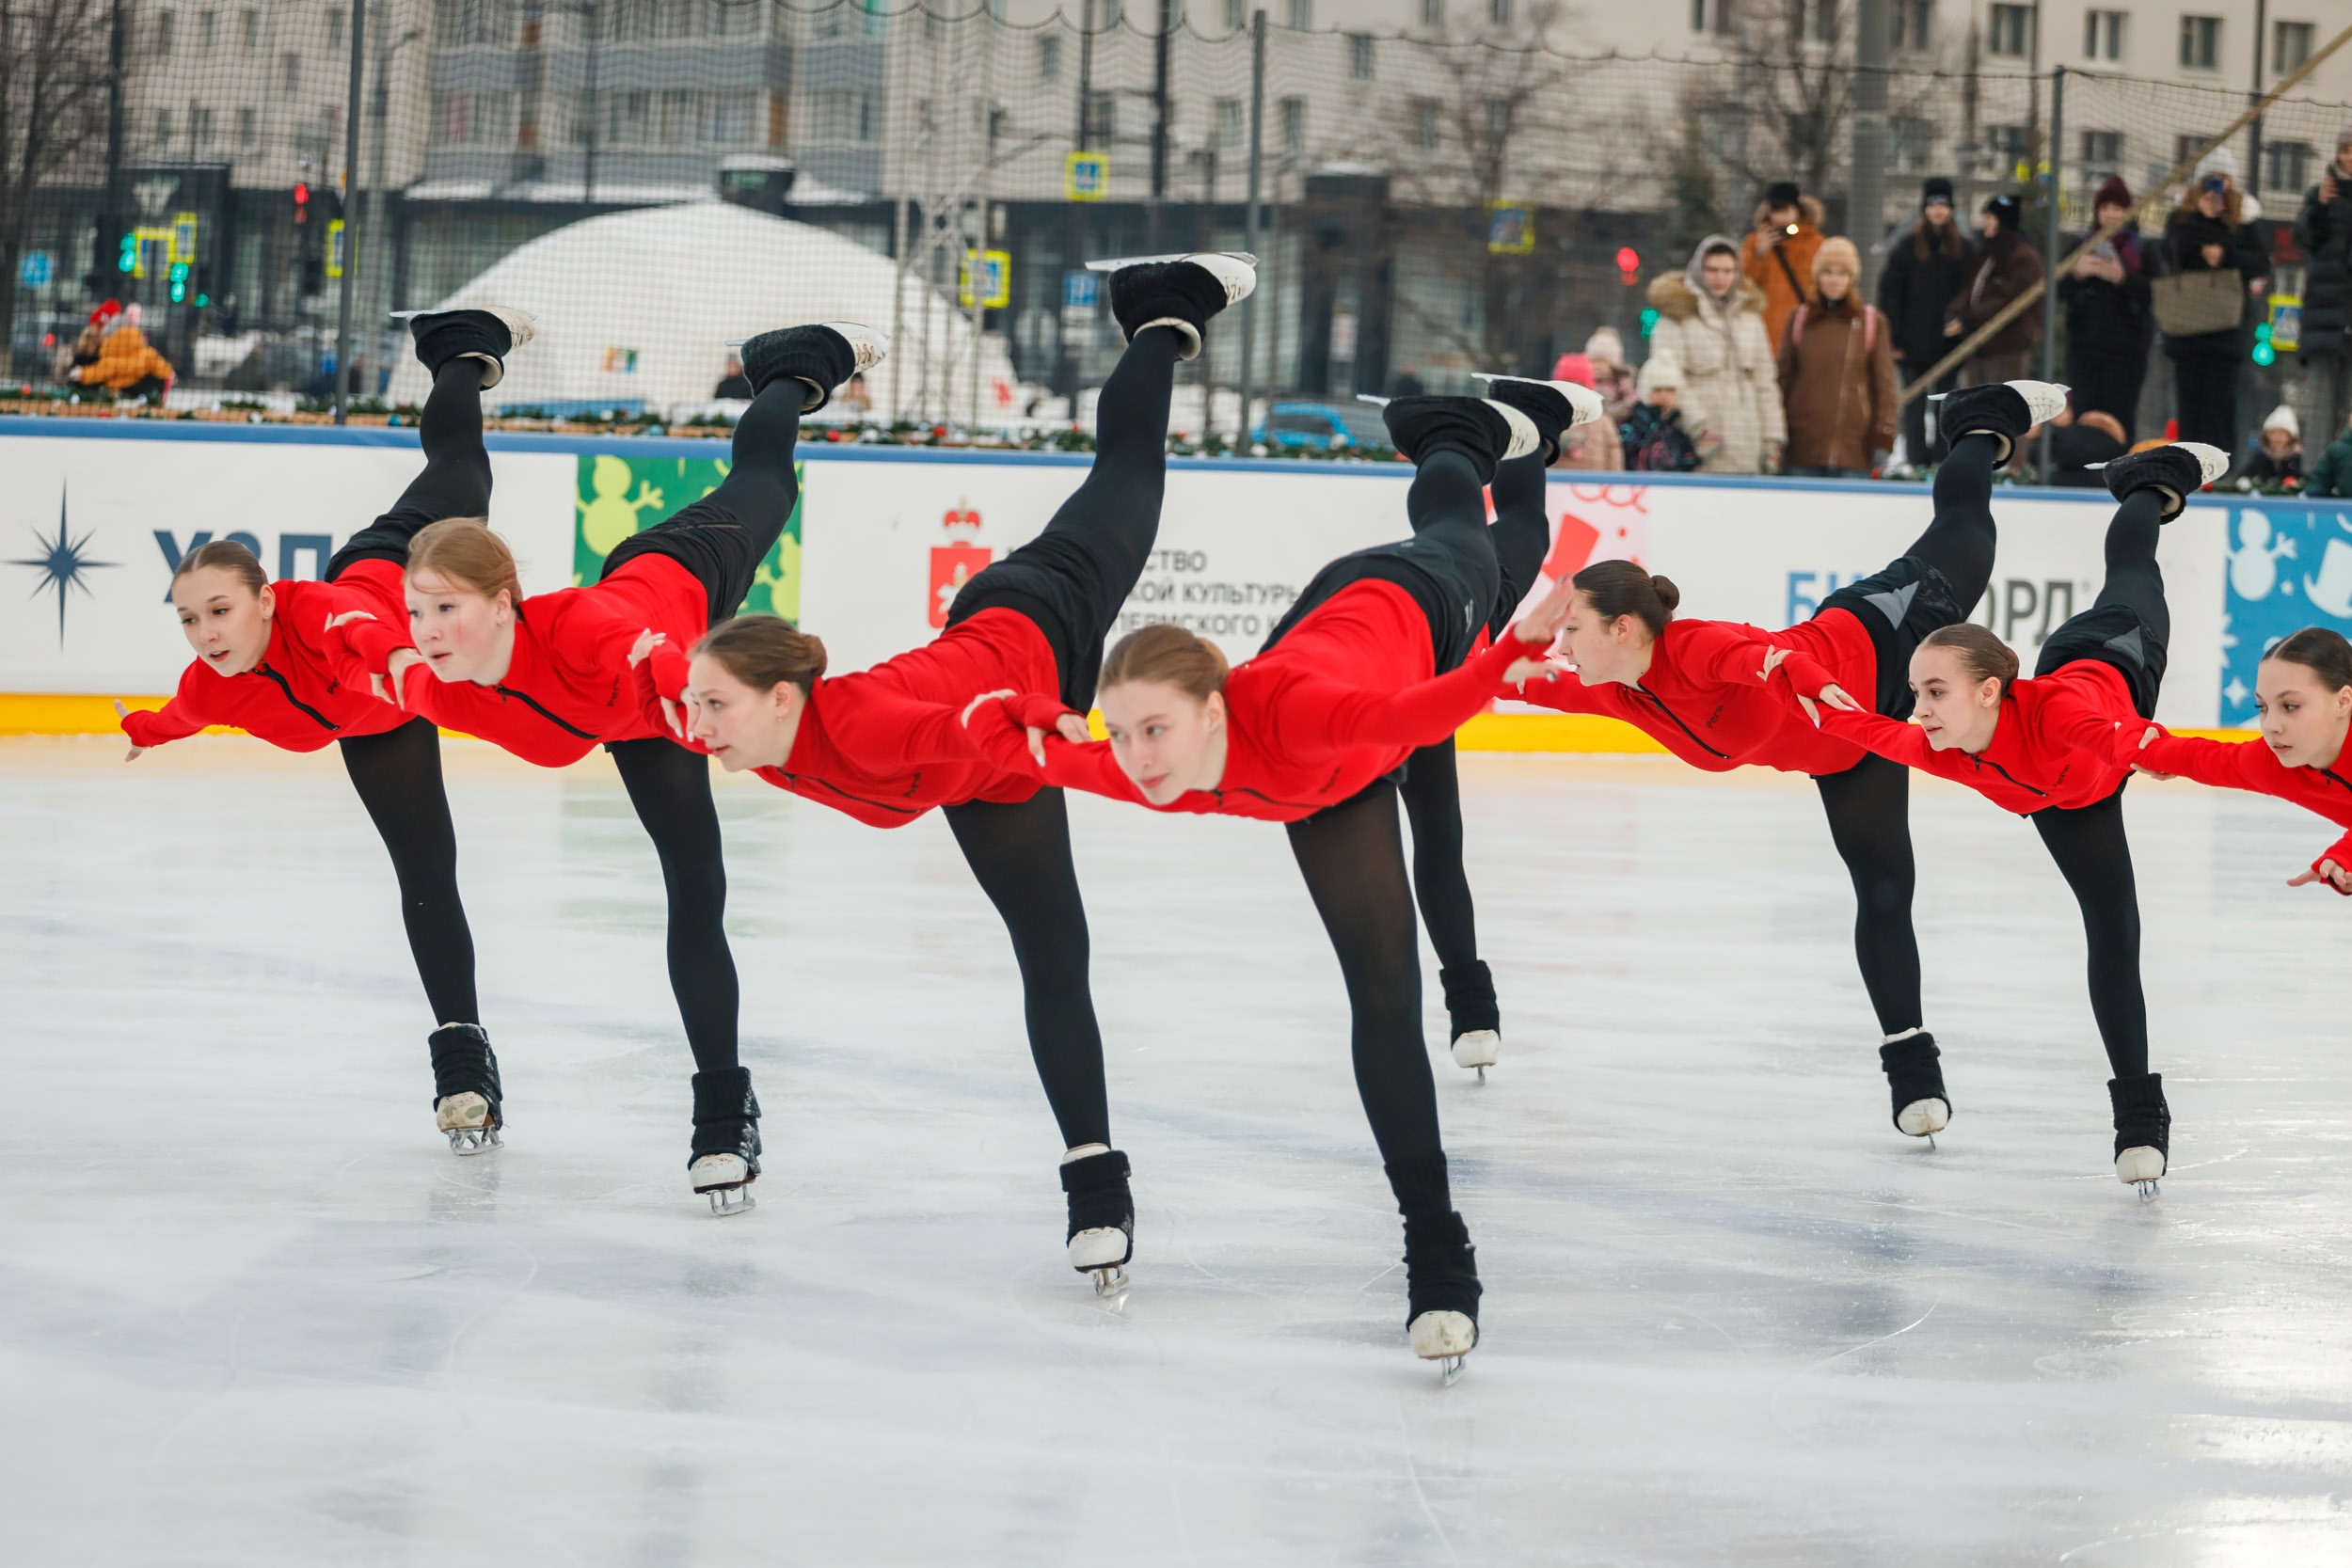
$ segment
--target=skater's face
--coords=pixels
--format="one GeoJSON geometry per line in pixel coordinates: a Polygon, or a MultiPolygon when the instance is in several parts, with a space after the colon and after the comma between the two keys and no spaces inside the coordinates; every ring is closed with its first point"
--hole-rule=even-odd
{"type": "Polygon", "coordinates": [[[2341,759],[2348,731],[2352,729],[2352,686],[2330,691],[2317,673],[2307,666],[2280,657],[2263,660],[2258,669],[2256,701],[2263,737],[2281,764],[2291,767],[2334,767],[2341,759]]]}
{"type": "Polygon", "coordinates": [[[788,757],[805,699],[799,686],[787,681],[762,692],[742,681],[718,660],[706,655],[691,659],[687,689],[689,732],[730,772],[784,765],[788,757]]]}
{"type": "Polygon", "coordinates": [[[511,655],[514,610],[511,595],[502,588],[494,595],[485,595],[427,569],[410,573],[406,587],[413,641],[439,680],[494,682],[503,675],[511,655]]]}
{"type": "Polygon", "coordinates": [[[1574,594],[1570,610],[1562,631],[1560,644],[1583,685],[1638,682],[1649,668],[1655,639],[1639,617],[1629,614],[1612,620],[1604,616],[1586,593],[1574,594]]]}
{"type": "Polygon", "coordinates": [[[171,584],[171,598],[184,635],[199,658],[220,675],[232,676],[248,673],[261,662],[268,647],[275,607],[273,592],[267,585],[256,592],[227,568],[205,566],[181,576],[171,584]]]}
{"type": "Polygon", "coordinates": [[[1976,680],[1956,650],[1941,646],[1924,646],[1914,652],[1908,678],[1915,696],[1915,716],[1930,746],[1935,750],[1960,749],[1972,753],[1982,752],[1991,742],[1997,725],[2002,693],[2001,681],[1994,678],[1976,680]]]}
{"type": "Polygon", "coordinates": [[[1136,680],[1102,689],[1098,698],[1114,757],[1146,800],[1156,806],[1170,803],[1189,790],[1216,788],[1224,771],[1227,710],[1221,691],[1200,699],[1167,682],[1136,680]]]}

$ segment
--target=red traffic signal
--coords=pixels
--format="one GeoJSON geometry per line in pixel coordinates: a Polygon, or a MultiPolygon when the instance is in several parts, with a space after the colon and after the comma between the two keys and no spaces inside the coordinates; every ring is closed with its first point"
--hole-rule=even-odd
{"type": "Polygon", "coordinates": [[[294,187],[293,194],[295,222],[299,224],[307,221],[309,204],[310,192],[307,182],[297,182],[294,187]]]}
{"type": "Polygon", "coordinates": [[[1615,261],[1623,281],[1629,285],[1636,280],[1640,266],[1640,255],[1632,248],[1627,245],[1616,252],[1615,261]]]}

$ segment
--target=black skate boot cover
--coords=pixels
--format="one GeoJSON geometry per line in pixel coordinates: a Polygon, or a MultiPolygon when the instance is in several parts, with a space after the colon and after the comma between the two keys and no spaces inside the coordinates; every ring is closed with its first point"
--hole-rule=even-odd
{"type": "Polygon", "coordinates": [[[2184,512],[2186,498],[2196,494],[2218,473],[2207,473],[2208,465],[2201,461],[2201,452],[2217,451],[2211,448],[2194,448],[2185,443],[2174,443],[2110,460],[2102,471],[2112,496],[2120,502],[2142,488],[2154,488],[2166,493],[2163,519],[2168,522],[2184,512]]]}
{"type": "Polygon", "coordinates": [[[1943,400],[1938,416],[1938,430],[1948,450],[1966,435],[1983,433],[1994,436],[2000,444],[1995,468],[2008,464],[2017,443],[2033,425],[2031,412],[2023,395],[2006,384],[1992,384],[1957,390],[1943,400]]]}
{"type": "Polygon", "coordinates": [[[1470,460],[1482,484],[1492,482],[1496,467],[1512,443],[1513,432],[1505,417],[1481,398],[1430,395],[1400,398],[1390,401],[1383,408],[1384,422],[1399,453],[1419,465],[1442,451],[1457,451],[1470,460]]]}
{"type": "Polygon", "coordinates": [[[739,352],[745,374],[756,395],[780,376],[795,376],[806,386],[802,412],[815,412],[827,404],[834,389],[849,381],[858,369],[855,349],[841,333],[824,325],[805,325],[762,333],[745,341],[739,352]]]}
{"type": "Polygon", "coordinates": [[[489,1102],[493,1127],[501,1124],[502,1092],[497,1062],[485,1030],[476,1023],[447,1024],[430,1034],[429,1046],[436,1083],[434,1105],[452,1095],[476,1093],[489,1102]]]}
{"type": "Polygon", "coordinates": [[[693,1099],[693,1132],[689,1162],[715,1153],[741,1157],[753,1176],[757,1176],[762,1147],[757,1122],[761,1112],[753,1092],[748,1069],[739,1068],[695,1073],[691,1080],[693,1099]]]}
{"type": "Polygon", "coordinates": [[[1115,1149],[1069,1162],[1059,1167],[1059,1181],[1067,1196],[1069,1223],[1065,1243],[1089,1230],[1116,1229],[1124,1233],[1129,1243],[1128,1254],[1116,1261],[1122,1265],[1131,1259],[1135,1216],[1129,1183],[1130,1163],[1126,1153],[1115,1149]]]}
{"type": "Polygon", "coordinates": [[[1107,276],[1111,309],[1126,339],[1130,341],[1150,325],[1182,324],[1175,328],[1188,339],[1179,360],[1191,360],[1200,354],[1207,322],[1227,308],[1230,296],[1225,283],[1205,268],[1189,260],[1144,262],[1118,268],[1107,276]]]}
{"type": "Polygon", "coordinates": [[[1499,1004],[1488,966],[1484,960],[1473,960],[1470,964],[1454,968],[1440,968],[1440,978],[1454,1037],[1478,1030],[1500,1030],[1499,1004]]]}
{"type": "Polygon", "coordinates": [[[1565,394],[1548,382],[1498,376],[1486,384],[1486,398],[1508,405],[1528,416],[1536,427],[1545,466],[1549,467],[1559,460],[1562,435],[1577,421],[1577,409],[1565,394]]]}
{"type": "Polygon", "coordinates": [[[1454,1311],[1476,1323],[1483,1288],[1476,1273],[1475,1252],[1461,1215],[1452,1211],[1407,1213],[1404,1222],[1408,1300],[1407,1326],[1424,1312],[1454,1311]]]}
{"type": "Polygon", "coordinates": [[[2108,1083],[2115,1131],[2114,1152],[2118,1156],[2130,1148],[2153,1148],[2169,1160],[2169,1132],[2171,1120],[2162,1086],[2161,1073],[2150,1073],[2128,1079],[2111,1079],[2108,1083]]]}
{"type": "Polygon", "coordinates": [[[515,325],[520,325],[528,330],[528,319],[516,312],[471,308],[420,314],[409,319],[409,326],[418,358],[437,380],[446,365],[463,356],[482,362],[483,389],[494,388],[503,378],[503,359],[516,346],[515,325]]]}
{"type": "Polygon", "coordinates": [[[1907,1135],[1915,1135],[1901,1127],[1900,1117],[1905,1108],[1918,1100],[1943,1101],[1947,1122],[1952,1107],[1940,1072],[1940,1052],[1931,1034],[1922,1032],[1899,1041],[1883,1044],[1878,1051],[1889,1084],[1894,1125],[1907,1135]]]}

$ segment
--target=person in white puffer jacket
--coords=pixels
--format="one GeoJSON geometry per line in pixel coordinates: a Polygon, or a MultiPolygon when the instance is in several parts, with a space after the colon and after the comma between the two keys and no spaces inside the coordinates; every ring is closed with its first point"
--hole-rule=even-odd
{"type": "Polygon", "coordinates": [[[1763,292],[1740,275],[1736,245],[1718,233],[1699,243],[1683,275],[1666,275],[1652,281],[1647,296],[1660,314],[1649,343],[1651,356],[1670,355],[1682,368],[1684,391],[1706,408],[1709,430],[1719,444],[1705,454],[1703,472],[1746,474],[1778,471],[1787,425],[1776,373],[1776,356],[1762,323],[1763,292]]]}

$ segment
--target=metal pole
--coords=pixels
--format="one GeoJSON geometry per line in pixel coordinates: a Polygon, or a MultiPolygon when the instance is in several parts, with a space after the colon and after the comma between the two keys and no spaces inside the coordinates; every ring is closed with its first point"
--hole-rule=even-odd
{"type": "Polygon", "coordinates": [[[126,45],[123,0],[113,0],[108,45],[107,118],[104,203],[100,230],[94,240],[91,275],[95,282],[92,294],[99,300],[110,295],[119,285],[115,252],[122,236],[123,75],[126,45]]]}
{"type": "MultiPolygon", "coordinates": [[[[2056,382],[2057,280],[2048,270],[2058,267],[2061,254],[2062,165],[2064,81],[2068,70],[2061,63],[2052,73],[2050,132],[2046,201],[2045,285],[2042,297],[2042,325],[2040,378],[2045,382],[2056,382]]],[[[2040,478],[2044,484],[2054,482],[2055,431],[2045,426],[2041,445],[2040,478]]]]}
{"type": "Polygon", "coordinates": [[[1160,0],[1158,27],[1154,44],[1153,123],[1152,134],[1147,250],[1155,253],[1160,249],[1161,209],[1166,187],[1169,99],[1170,52],[1176,0],[1160,0]]]}
{"type": "Polygon", "coordinates": [[[1889,0],[1857,0],[1855,104],[1852,117],[1848,229],[1859,245],[1862,274],[1854,285],[1859,299],[1874,299],[1884,252],[1884,177],[1887,148],[1887,68],[1890,51],[1889,0]]]}
{"type": "Polygon", "coordinates": [[[600,106],[598,96],[602,5],[599,0],[592,0],[583,9],[588,34],[585,55],[583,95],[584,106],[583,206],[593,206],[596,200],[600,126],[600,106]]]}
{"type": "MultiPolygon", "coordinates": [[[[1245,223],[1245,249],[1254,255],[1260,254],[1264,75],[1266,50],[1266,12],[1262,8],[1253,11],[1249,138],[1245,223]]],[[[1247,444],[1249,435],[1255,368],[1255,322],[1259,291],[1255,291],[1242,303],[1242,338],[1237,444],[1247,444]]]]}
{"type": "Polygon", "coordinates": [[[365,52],[364,34],[365,0],[353,0],[348,24],[350,40],[342,206],[343,227],[339,293],[334,423],[345,424],[352,385],[352,339],[355,287],[358,269],[358,249],[352,221],[358,211],[360,125],[363,105],[365,52]]]}
{"type": "MultiPolygon", "coordinates": [[[[2260,103],[2263,92],[2266,20],[2266,0],[2256,0],[2252,59],[2252,76],[2249,102],[2260,103]]],[[[2259,112],[2250,122],[2246,190],[2259,198],[2263,190],[2262,163],[2264,121],[2259,112]]]]}

